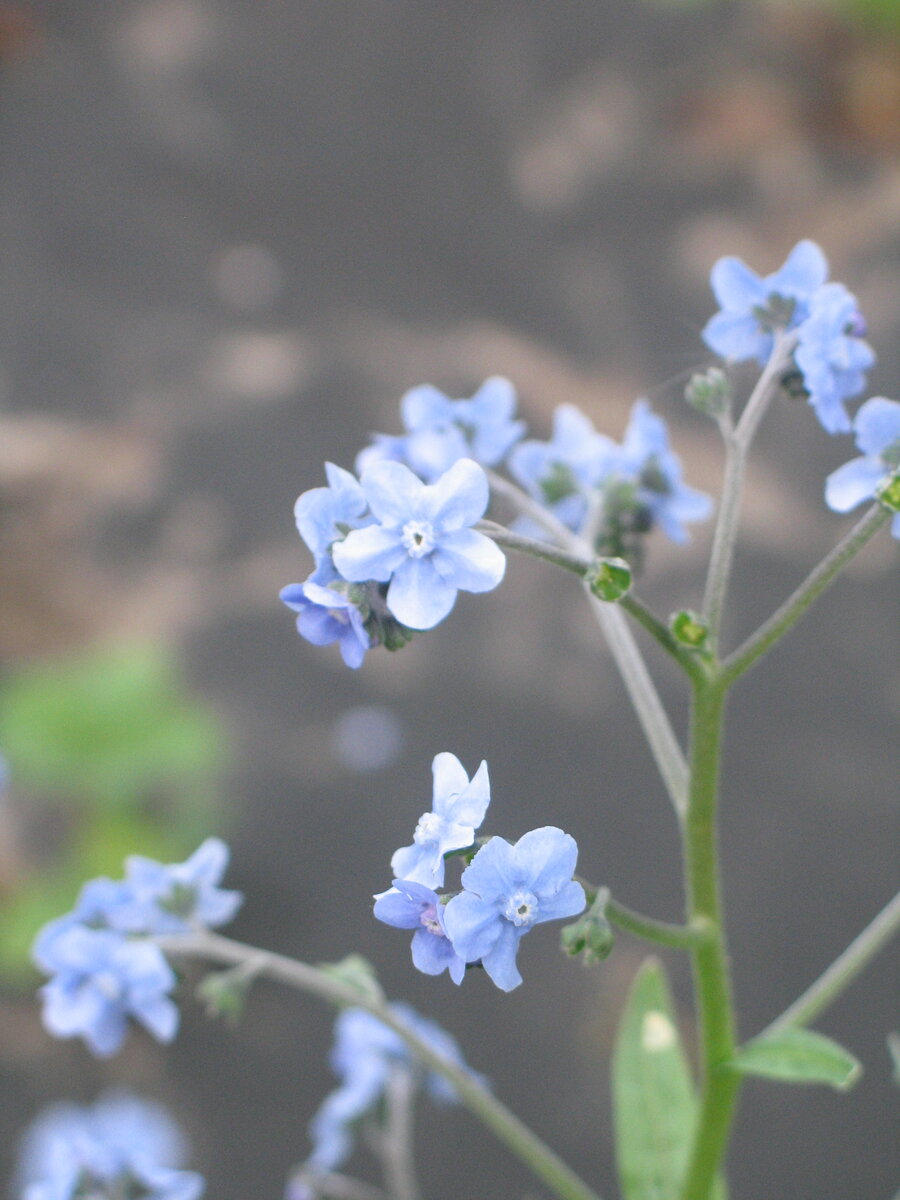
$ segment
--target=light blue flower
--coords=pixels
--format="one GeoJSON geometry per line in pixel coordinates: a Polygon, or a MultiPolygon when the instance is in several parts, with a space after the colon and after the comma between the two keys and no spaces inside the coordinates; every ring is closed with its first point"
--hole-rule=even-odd
{"type": "Polygon", "coordinates": [[[455,755],[445,752],[435,756],[432,766],[433,780],[432,809],[421,816],[417,824],[412,845],[400,849],[392,856],[391,867],[396,877],[433,887],[441,886],[444,881],[445,870],[443,855],[472,845],[475,832],[481,825],[490,801],[490,787],[487,764],[483,760],[471,781],[455,755]]]}
{"type": "Polygon", "coordinates": [[[760,277],[738,257],[726,257],[716,261],[711,274],[711,287],[722,309],[709,320],[702,335],[707,345],[720,356],[737,361],[755,358],[762,364],[767,362],[772,352],[774,330],[779,329],[794,329],[807,317],[812,296],[828,277],[828,263],[820,247],[812,241],[803,240],[794,247],[782,267],[766,277],[760,277]]]}
{"type": "Polygon", "coordinates": [[[374,443],[360,453],[356,461],[356,469],[360,474],[376,461],[401,461],[427,482],[433,482],[461,458],[468,457],[484,466],[493,466],[500,462],[525,430],[524,422],[513,419],[516,402],[515,390],[509,381],[500,377],[491,377],[485,381],[470,399],[453,400],[431,385],[423,385],[406,392],[401,401],[401,415],[407,434],[401,437],[376,434],[374,443]]]}
{"type": "Polygon", "coordinates": [[[457,952],[468,962],[480,961],[492,980],[504,991],[512,990],[523,981],[515,962],[520,940],[537,923],[574,916],[585,908],[584,888],[573,880],[578,850],[574,839],[556,827],[543,827],[525,834],[515,845],[497,836],[480,849],[462,875],[463,892],[451,899],[444,910],[444,926],[457,952]]]}
{"type": "Polygon", "coordinates": [[[683,481],[680,460],[670,449],[666,422],[653,412],[647,400],[638,400],[633,407],[623,442],[617,453],[615,465],[607,475],[603,485],[622,479],[634,482],[636,502],[647,510],[652,525],[658,525],[673,542],[682,543],[689,539],[685,524],[706,519],[711,514],[713,506],[711,497],[686,485],[683,481]]]}
{"type": "Polygon", "coordinates": [[[171,1041],[177,1029],[179,1016],[177,1007],[168,995],[175,983],[175,976],[159,948],[149,940],[129,938],[115,930],[91,928],[78,923],[65,924],[66,918],[53,923],[38,935],[33,952],[36,965],[52,978],[42,989],[44,1025],[52,1035],[63,1038],[81,1035],[95,1054],[106,1057],[118,1051],[126,1035],[129,1016],[137,1020],[159,1041],[171,1041]]]}
{"type": "Polygon", "coordinates": [[[359,482],[351,473],[331,463],[325,463],[325,470],[329,486],[311,489],[301,494],[295,503],[294,514],[298,532],[314,556],[317,568],[330,564],[330,550],[333,543],[343,538],[349,530],[371,524],[374,519],[368,512],[368,504],[359,482]]]}
{"type": "MultiPolygon", "coordinates": [[[[374,1109],[384,1095],[393,1071],[404,1071],[437,1101],[452,1103],[457,1101],[455,1090],[440,1075],[423,1069],[410,1053],[403,1039],[376,1017],[361,1009],[348,1008],[341,1013],[335,1024],[335,1041],[330,1058],[331,1065],[341,1082],[339,1087],[327,1097],[311,1122],[309,1132],[314,1147],[299,1176],[333,1171],[345,1161],[353,1146],[354,1126],[374,1109]]],[[[468,1070],[456,1041],[435,1023],[421,1017],[405,1004],[393,1004],[391,1012],[436,1052],[454,1065],[468,1070]]]]}
{"type": "Polygon", "coordinates": [[[859,394],[865,387],[865,372],[875,363],[875,353],[861,336],[864,326],[855,297],[842,284],[830,283],[820,288],[813,298],[809,313],[797,332],[798,344],[794,354],[796,364],[802,374],[809,401],[824,428],[831,433],[847,432],[852,428],[843,402],[859,394]]]}
{"type": "Polygon", "coordinates": [[[453,947],[447,936],[443,920],[444,906],[439,896],[432,889],[414,881],[395,879],[390,890],[375,897],[374,914],[378,920],[397,928],[414,930],[412,941],[412,960],[417,969],[428,975],[439,975],[446,969],[455,983],[460,984],[465,974],[466,964],[453,947]]]}
{"type": "Polygon", "coordinates": [[[426,485],[401,463],[378,462],[366,471],[360,483],[378,524],[355,530],[333,547],[334,564],[342,576],[350,582],[376,581],[389,584],[386,595],[386,607],[405,627],[422,630],[433,628],[452,610],[458,591],[485,592],[499,585],[505,571],[505,557],[493,541],[470,527],[484,515],[489,499],[488,482],[482,468],[469,459],[461,459],[432,485],[426,485]]]}
{"type": "Polygon", "coordinates": [[[598,485],[615,461],[618,448],[612,439],[598,433],[589,419],[573,405],[558,406],[554,413],[552,438],[547,442],[530,440],[513,447],[508,464],[510,473],[529,493],[570,529],[576,531],[581,527],[587,510],[588,496],[598,485]]]}
{"type": "Polygon", "coordinates": [[[78,1200],[89,1195],[94,1200],[119,1200],[124,1196],[139,1195],[146,1200],[197,1200],[205,1187],[201,1176],[180,1169],[186,1154],[186,1143],[177,1127],[162,1107],[125,1093],[112,1091],[89,1107],[61,1103],[45,1109],[33,1122],[23,1137],[16,1177],[20,1200],[78,1200]]]}
{"type": "Polygon", "coordinates": [[[240,892],[218,887],[230,859],[230,850],[220,838],[207,838],[186,862],[168,865],[136,855],[127,857],[124,887],[127,898],[107,910],[107,923],[113,928],[128,932],[159,935],[185,933],[196,927],[215,928],[231,920],[244,900],[240,892]]]}
{"type": "MultiPolygon", "coordinates": [[[[853,425],[858,447],[864,455],[849,461],[828,476],[825,488],[826,503],[834,512],[847,512],[866,500],[874,497],[877,488],[892,474],[900,470],[900,402],[881,397],[874,397],[864,403],[857,412],[853,425]]],[[[900,512],[892,518],[892,535],[900,539],[900,512]]]]}
{"type": "Polygon", "coordinates": [[[316,646],[328,645],[337,642],[344,662],[348,667],[356,669],[362,666],[366,652],[373,644],[365,626],[367,615],[356,601],[346,593],[323,585],[316,578],[317,573],[304,582],[288,585],[279,592],[282,602],[297,613],[296,624],[297,630],[304,639],[316,646]]]}

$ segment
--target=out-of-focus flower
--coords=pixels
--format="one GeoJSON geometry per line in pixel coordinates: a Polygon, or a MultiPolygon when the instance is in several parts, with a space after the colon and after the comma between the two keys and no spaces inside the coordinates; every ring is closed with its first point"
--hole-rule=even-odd
{"type": "MultiPolygon", "coordinates": [[[[843,513],[874,497],[877,489],[890,475],[900,471],[900,402],[881,397],[874,397],[861,406],[853,423],[857,444],[863,455],[848,462],[829,475],[825,488],[826,503],[834,511],[843,513]]],[[[892,519],[892,535],[900,539],[900,512],[892,519]]]]}
{"type": "Polygon", "coordinates": [[[797,331],[798,344],[794,353],[795,362],[802,374],[805,390],[820,422],[829,433],[848,432],[851,428],[851,422],[844,406],[846,400],[859,394],[865,387],[865,373],[875,362],[875,353],[861,335],[864,327],[855,296],[840,283],[829,283],[820,288],[812,300],[809,314],[797,331]]]}
{"type": "Polygon", "coordinates": [[[371,647],[371,638],[364,625],[368,614],[347,592],[324,586],[312,577],[305,582],[288,585],[281,590],[280,597],[283,603],[297,613],[296,624],[297,630],[304,639],[316,646],[329,645],[337,641],[344,663],[354,669],[361,667],[367,650],[371,647]]]}

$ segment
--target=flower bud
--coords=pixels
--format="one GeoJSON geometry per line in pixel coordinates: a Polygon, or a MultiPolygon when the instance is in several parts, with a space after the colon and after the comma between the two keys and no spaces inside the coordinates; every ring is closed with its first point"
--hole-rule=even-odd
{"type": "Polygon", "coordinates": [[[685,398],[688,404],[702,414],[714,418],[724,415],[730,407],[732,396],[730,381],[724,371],[717,367],[713,367],[704,373],[697,373],[692,376],[685,390],[685,398]]]}
{"type": "Polygon", "coordinates": [[[593,595],[606,602],[618,601],[625,596],[630,589],[632,581],[631,569],[624,559],[615,557],[600,559],[594,563],[585,575],[585,579],[593,595]]]}
{"type": "Polygon", "coordinates": [[[885,480],[876,490],[876,499],[886,508],[895,513],[900,513],[900,471],[885,480]]]}
{"type": "Polygon", "coordinates": [[[609,890],[601,887],[593,904],[578,920],[564,927],[561,932],[561,946],[564,952],[572,956],[582,955],[586,965],[591,965],[607,958],[613,949],[615,941],[615,933],[605,915],[605,909],[609,896],[609,890]]]}
{"type": "Polygon", "coordinates": [[[700,615],[690,610],[682,610],[670,617],[670,630],[677,641],[682,645],[692,650],[703,651],[708,648],[709,627],[704,618],[700,615]]]}

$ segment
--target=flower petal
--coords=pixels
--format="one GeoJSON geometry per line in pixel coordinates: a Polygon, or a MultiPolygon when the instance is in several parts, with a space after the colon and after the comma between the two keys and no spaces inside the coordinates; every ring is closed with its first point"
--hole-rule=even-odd
{"type": "Polygon", "coordinates": [[[825,486],[825,499],[827,506],[835,512],[844,513],[849,511],[865,500],[872,497],[876,488],[886,474],[885,466],[878,459],[870,457],[859,457],[844,464],[828,476],[825,486]]]}
{"type": "Polygon", "coordinates": [[[502,926],[508,924],[494,908],[472,892],[464,891],[450,900],[444,910],[444,927],[455,950],[466,961],[473,962],[479,960],[492,949],[500,935],[502,926]]]}
{"type": "Polygon", "coordinates": [[[423,630],[432,629],[452,611],[458,589],[443,580],[428,556],[420,559],[407,558],[394,572],[386,598],[387,607],[402,624],[412,629],[423,630]]]}
{"type": "MultiPolygon", "coordinates": [[[[335,565],[345,579],[352,582],[376,581],[386,582],[401,563],[408,557],[396,529],[373,525],[362,529],[351,531],[344,540],[334,545],[333,554],[335,565]]],[[[397,464],[380,464],[384,467],[401,465],[397,464]]]]}
{"type": "Polygon", "coordinates": [[[482,517],[487,508],[489,500],[489,486],[486,474],[481,466],[469,458],[461,458],[432,485],[427,490],[427,510],[423,515],[428,519],[443,533],[459,530],[471,526],[482,517]]]}
{"type": "Polygon", "coordinates": [[[506,567],[506,558],[499,546],[484,534],[472,529],[463,529],[443,536],[432,556],[433,565],[444,580],[456,589],[474,593],[482,593],[492,590],[503,580],[506,567]]]}
{"type": "Polygon", "coordinates": [[[866,455],[879,455],[896,440],[900,439],[900,402],[881,397],[873,397],[862,405],[856,415],[854,422],[858,448],[866,455]]]}

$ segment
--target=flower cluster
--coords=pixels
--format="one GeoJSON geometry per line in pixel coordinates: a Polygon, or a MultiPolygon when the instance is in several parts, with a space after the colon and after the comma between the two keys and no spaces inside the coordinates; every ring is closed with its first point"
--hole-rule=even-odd
{"type": "Polygon", "coordinates": [[[360,480],[329,463],[326,469],[330,486],[301,494],[294,509],[298,530],[315,557],[315,570],[306,582],[284,588],[280,598],[298,613],[297,630],[314,645],[338,642],[346,665],[359,668],[368,648],[382,643],[391,650],[405,643],[412,630],[430,630],[450,613],[459,591],[485,592],[499,585],[505,570],[505,558],[495,543],[472,527],[486,512],[490,492],[484,471],[473,459],[460,458],[431,484],[425,483],[401,462],[384,459],[366,467],[360,480]]]}
{"type": "Polygon", "coordinates": [[[786,364],[785,385],[806,395],[823,427],[830,433],[848,432],[852,425],[844,402],[859,394],[865,386],[865,373],[875,362],[875,354],[864,340],[865,325],[855,298],[841,283],[827,282],[828,263],[820,247],[810,240],[798,242],[780,269],[762,279],[738,257],[725,257],[714,264],[710,284],[720,307],[702,332],[707,345],[720,356],[736,361],[755,360],[765,365],[774,351],[776,334],[791,334],[793,368],[786,364]]]}
{"type": "Polygon", "coordinates": [[[218,887],[228,862],[228,848],[218,839],[210,838],[183,864],[165,865],[136,855],[127,858],[125,879],[118,881],[100,877],[83,886],[73,911],[49,923],[38,934],[33,949],[34,962],[52,979],[40,990],[44,1001],[43,1017],[46,1028],[57,1037],[82,1036],[95,1054],[105,1057],[118,1051],[125,1037],[130,1016],[161,1041],[170,1041],[178,1029],[179,1013],[169,994],[177,980],[154,936],[185,934],[193,929],[216,927],[230,920],[243,900],[239,893],[218,887]]]}
{"type": "Polygon", "coordinates": [[[412,844],[395,852],[390,865],[396,877],[390,890],[375,897],[374,916],[388,925],[413,931],[412,962],[423,974],[438,975],[446,969],[455,983],[461,983],[468,964],[479,963],[501,990],[510,991],[523,981],[515,962],[520,940],[535,924],[576,915],[586,906],[583,887],[573,880],[577,856],[575,840],[555,827],[543,827],[525,834],[515,845],[494,836],[476,850],[474,836],[484,818],[490,799],[487,765],[483,762],[471,780],[453,754],[437,754],[433,764],[433,808],[418,820],[412,844]],[[468,864],[461,874],[461,892],[440,894],[435,889],[445,884],[445,855],[468,851],[468,864]]]}
{"type": "MultiPolygon", "coordinates": [[[[342,1166],[352,1150],[355,1127],[368,1117],[372,1117],[388,1091],[392,1078],[401,1075],[415,1087],[422,1087],[432,1099],[442,1103],[455,1103],[457,1098],[453,1087],[440,1075],[424,1070],[410,1052],[403,1038],[383,1022],[363,1009],[347,1008],[339,1016],[335,1024],[335,1039],[330,1058],[331,1065],[341,1084],[326,1098],[313,1118],[309,1130],[313,1151],[288,1186],[288,1200],[310,1200],[318,1194],[314,1184],[317,1178],[342,1166]]],[[[467,1067],[456,1041],[437,1024],[420,1016],[406,1004],[393,1004],[391,1014],[429,1047],[453,1065],[466,1070],[477,1080],[484,1082],[467,1067]]]]}
{"type": "Polygon", "coordinates": [[[143,1200],[199,1200],[205,1185],[199,1174],[179,1169],[186,1157],[186,1143],[175,1124],[161,1106],[122,1092],[110,1092],[90,1107],[56,1103],[38,1116],[24,1135],[17,1174],[17,1196],[22,1200],[119,1200],[125,1197],[139,1197],[143,1200]]]}

